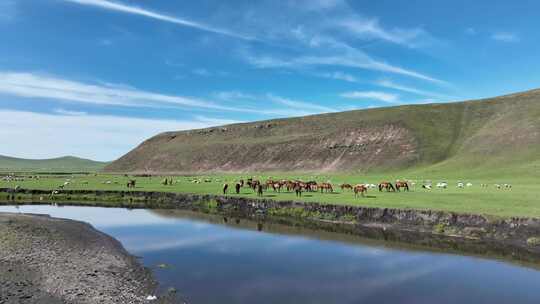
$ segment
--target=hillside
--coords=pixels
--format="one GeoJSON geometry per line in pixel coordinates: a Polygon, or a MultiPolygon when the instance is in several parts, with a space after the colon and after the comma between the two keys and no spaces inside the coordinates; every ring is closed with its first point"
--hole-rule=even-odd
{"type": "Polygon", "coordinates": [[[344,112],[230,125],[197,130],[163,133],[149,139],[130,152],[106,167],[107,172],[206,172],[212,171],[231,172],[265,171],[379,172],[433,166],[456,168],[491,168],[540,160],[540,89],[526,92],[482,100],[440,104],[411,105],[344,112]]]}
{"type": "Polygon", "coordinates": [[[53,171],[58,172],[93,172],[101,170],[108,164],[106,163],[70,156],[48,159],[26,159],[4,156],[0,156],[0,171],[44,171],[51,172],[53,171]]]}

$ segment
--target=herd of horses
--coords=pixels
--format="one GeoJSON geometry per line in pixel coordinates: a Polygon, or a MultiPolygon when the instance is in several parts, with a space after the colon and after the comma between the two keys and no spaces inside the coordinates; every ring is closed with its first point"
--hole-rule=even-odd
{"type": "MultiPolygon", "coordinates": [[[[263,196],[264,191],[271,189],[275,192],[280,192],[285,189],[288,192],[294,191],[297,197],[301,197],[303,192],[313,192],[330,193],[334,192],[334,186],[328,182],[317,183],[316,181],[310,181],[306,182],[299,180],[275,180],[269,179],[263,182],[249,178],[245,180],[242,179],[235,183],[234,186],[236,194],[240,194],[241,188],[248,187],[258,194],[256,196],[263,196]]],[[[339,185],[342,191],[349,190],[353,192],[355,197],[361,196],[364,197],[369,188],[377,188],[381,192],[384,190],[390,192],[409,191],[409,183],[405,181],[398,181],[393,184],[388,181],[383,181],[377,185],[371,184],[359,184],[353,185],[344,183],[344,184],[339,185]]],[[[224,183],[222,190],[223,194],[227,194],[229,189],[229,183],[224,183]]]]}

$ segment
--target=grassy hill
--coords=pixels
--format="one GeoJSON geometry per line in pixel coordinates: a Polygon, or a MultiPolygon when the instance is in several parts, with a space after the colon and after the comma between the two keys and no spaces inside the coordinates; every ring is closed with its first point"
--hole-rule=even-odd
{"type": "Polygon", "coordinates": [[[50,159],[26,159],[3,156],[0,156],[0,171],[25,171],[48,172],[93,172],[101,170],[107,165],[107,163],[69,156],[50,159]]]}
{"type": "Polygon", "coordinates": [[[532,173],[540,164],[540,89],[526,92],[482,100],[440,104],[411,105],[344,112],[230,125],[196,130],[163,133],[149,139],[127,154],[104,168],[110,172],[191,172],[242,172],[271,171],[286,172],[291,171],[342,172],[357,174],[419,170],[425,172],[481,171],[492,170],[493,175],[503,169],[519,174],[522,169],[532,173]]]}

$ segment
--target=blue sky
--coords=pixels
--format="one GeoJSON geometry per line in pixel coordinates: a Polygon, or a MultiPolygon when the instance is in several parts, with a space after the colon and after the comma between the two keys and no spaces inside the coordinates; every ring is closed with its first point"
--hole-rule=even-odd
{"type": "Polygon", "coordinates": [[[132,149],[143,140],[162,131],[196,128],[222,124],[357,109],[415,103],[448,102],[493,96],[540,87],[540,22],[538,1],[355,1],[333,0],[236,1],[104,0],[0,0],[0,118],[2,122],[1,135],[14,140],[0,148],[0,154],[36,158],[56,157],[68,154],[102,160],[112,160],[132,149]]]}

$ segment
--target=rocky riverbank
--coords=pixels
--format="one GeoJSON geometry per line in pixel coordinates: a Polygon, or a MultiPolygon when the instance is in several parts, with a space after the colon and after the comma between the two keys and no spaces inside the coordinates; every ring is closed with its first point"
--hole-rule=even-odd
{"type": "Polygon", "coordinates": [[[148,301],[147,296],[153,294],[157,287],[150,271],[142,266],[135,258],[128,254],[119,242],[113,238],[96,230],[88,224],[71,220],[59,219],[41,215],[0,213],[0,304],[29,303],[83,303],[87,304],[102,303],[170,303],[169,299],[148,301]]]}

